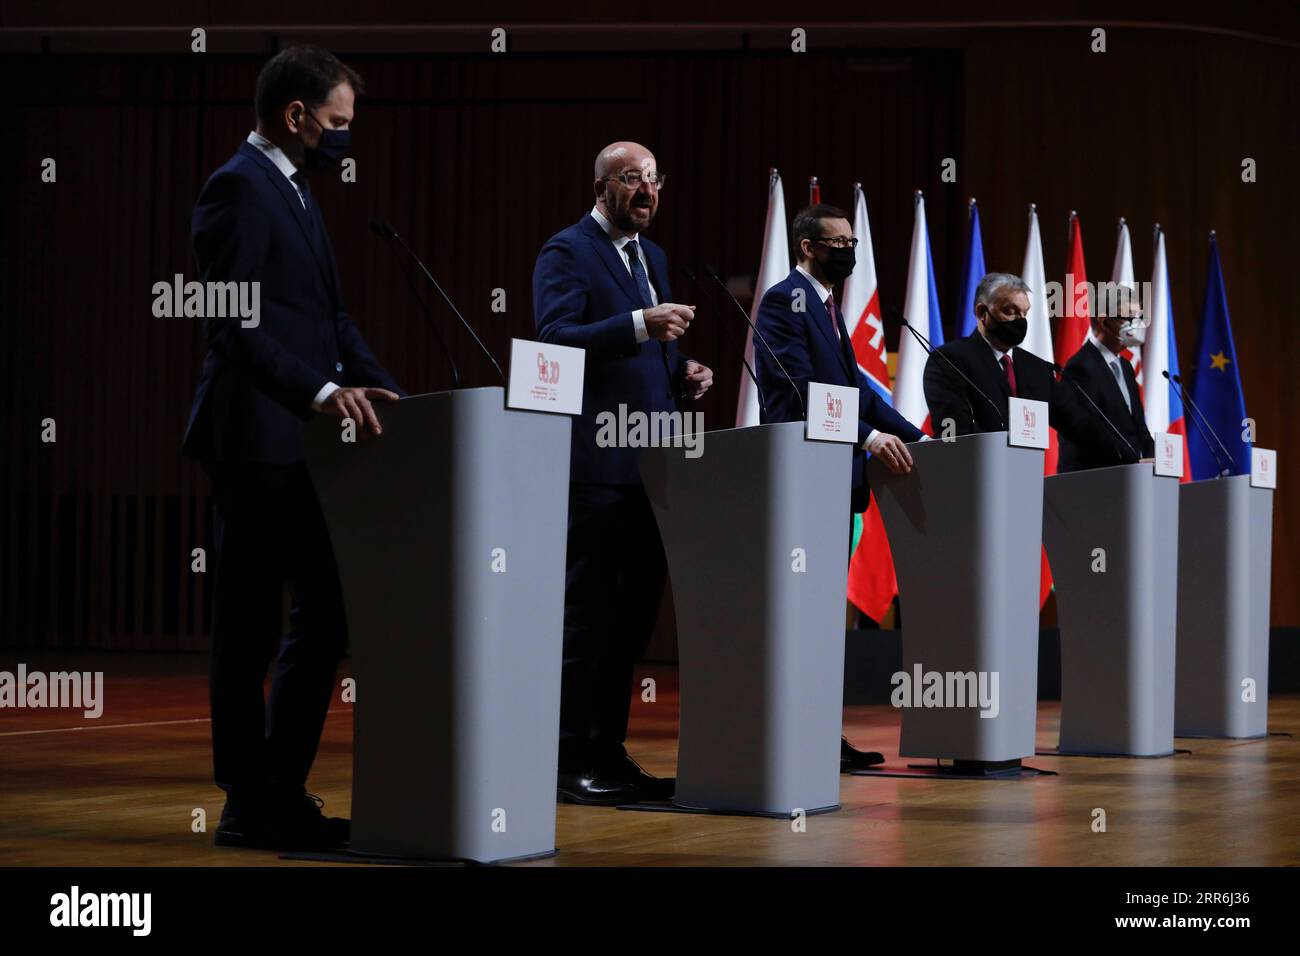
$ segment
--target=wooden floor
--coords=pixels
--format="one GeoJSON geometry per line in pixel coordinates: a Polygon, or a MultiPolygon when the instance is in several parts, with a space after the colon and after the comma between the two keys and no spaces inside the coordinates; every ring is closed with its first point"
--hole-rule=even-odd
{"type": "MultiPolygon", "coordinates": [[[[1257,742],[1179,740],[1192,754],[1154,760],[1035,757],[1031,763],[1060,776],[990,782],[842,777],[840,811],[808,818],[806,832],[794,832],[789,821],[560,806],[558,810],[557,855],[528,866],[691,865],[757,866],[764,865],[1294,865],[1300,862],[1300,737],[1274,736],[1257,742]],[[1108,833],[1092,832],[1094,808],[1105,809],[1108,833]]],[[[192,832],[193,811],[202,807],[212,828],[223,798],[210,782],[210,745],[204,657],[102,655],[89,661],[27,662],[31,669],[98,668],[107,674],[107,708],[99,721],[71,720],[67,711],[0,710],[0,865],[265,865],[302,866],[269,852],[214,849],[210,833],[192,832]]],[[[650,771],[668,776],[674,770],[677,716],[674,669],[646,668],[659,681],[656,704],[635,703],[629,749],[650,771]]],[[[323,797],[330,815],[349,815],[352,711],[340,703],[330,714],[309,788],[323,797]]],[[[898,713],[887,706],[846,708],[845,732],[860,748],[884,751],[889,764],[898,766],[898,713]]],[[[1270,701],[1271,731],[1300,733],[1300,698],[1289,696],[1270,701]]],[[[1039,749],[1056,746],[1059,706],[1046,702],[1039,707],[1039,749]]]]}

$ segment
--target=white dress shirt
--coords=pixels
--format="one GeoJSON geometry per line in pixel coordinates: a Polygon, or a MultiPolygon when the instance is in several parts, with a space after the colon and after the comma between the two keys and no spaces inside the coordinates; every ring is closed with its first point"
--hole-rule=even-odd
{"type": "MultiPolygon", "coordinates": [[[[600,212],[599,207],[593,206],[590,214],[610,238],[619,254],[619,258],[631,276],[631,267],[623,248],[635,237],[628,235],[615,235],[614,225],[600,212]]],[[[650,338],[645,322],[643,308],[632,311],[632,317],[637,343],[643,343],[650,338]]],[[[659,299],[653,283],[649,281],[649,273],[648,262],[641,244],[638,240],[637,252],[646,276],[653,304],[658,305],[659,299]]]]}
{"type": "MultiPolygon", "coordinates": [[[[306,207],[305,197],[293,177],[298,171],[290,159],[272,142],[254,130],[249,133],[246,141],[264,153],[289,181],[305,210],[306,207]]],[[[340,386],[328,380],[312,400],[312,408],[318,412],[330,395],[339,390],[340,386]]]]}
{"type": "Polygon", "coordinates": [[[1096,335],[1091,328],[1088,333],[1088,339],[1098,350],[1107,366],[1110,373],[1115,378],[1125,404],[1131,414],[1132,407],[1126,379],[1123,374],[1122,360],[1120,356],[1110,351],[1096,335]]]}

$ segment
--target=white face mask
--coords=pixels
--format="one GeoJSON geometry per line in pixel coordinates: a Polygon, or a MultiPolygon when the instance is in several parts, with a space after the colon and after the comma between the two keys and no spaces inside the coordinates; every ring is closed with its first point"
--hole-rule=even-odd
{"type": "Polygon", "coordinates": [[[1147,327],[1143,319],[1123,319],[1117,332],[1118,337],[1122,345],[1127,348],[1144,345],[1147,327]]]}

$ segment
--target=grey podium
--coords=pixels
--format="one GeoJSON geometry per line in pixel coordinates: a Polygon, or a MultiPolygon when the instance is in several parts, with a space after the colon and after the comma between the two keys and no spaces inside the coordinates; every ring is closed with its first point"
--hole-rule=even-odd
{"type": "Polygon", "coordinates": [[[691,809],[779,816],[838,807],[844,659],[844,606],[850,538],[851,445],[805,439],[803,421],[706,432],[701,456],[687,459],[680,448],[649,448],[642,454],[641,471],[665,547],[677,618],[680,694],[680,730],[675,805],[691,809]]]}
{"type": "Polygon", "coordinates": [[[1174,689],[1177,600],[1179,478],[1158,475],[1148,463],[1123,465],[1057,475],[1045,478],[1043,532],[1056,590],[1061,647],[1061,705],[1059,749],[1062,754],[1164,756],[1174,753],[1174,689]]]}
{"type": "Polygon", "coordinates": [[[410,858],[497,861],[554,852],[570,419],[564,416],[506,409],[502,387],[423,394],[379,407],[385,433],[374,440],[343,443],[338,420],[319,416],[306,429],[305,455],[328,525],[343,589],[356,687],[351,848],[355,853],[410,858]]]}
{"type": "Polygon", "coordinates": [[[903,667],[909,681],[936,673],[945,686],[940,706],[903,706],[899,755],[954,760],[954,772],[979,776],[1020,773],[1020,760],[1035,753],[1038,635],[1044,451],[1008,445],[1007,432],[993,432],[908,444],[915,466],[908,475],[895,475],[873,458],[867,465],[875,503],[880,509],[894,559],[901,608],[903,667]],[[981,707],[976,697],[982,676],[990,693],[996,684],[995,707],[981,707]]]}
{"type": "Polygon", "coordinates": [[[1269,633],[1273,490],[1251,486],[1249,475],[1186,482],[1180,487],[1177,657],[1175,711],[1175,736],[1245,738],[1267,735],[1269,633]]]}

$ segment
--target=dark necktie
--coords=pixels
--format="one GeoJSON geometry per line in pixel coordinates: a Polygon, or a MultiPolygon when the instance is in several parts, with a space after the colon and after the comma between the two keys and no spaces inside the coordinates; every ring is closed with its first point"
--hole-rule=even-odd
{"type": "Polygon", "coordinates": [[[624,251],[627,255],[632,276],[640,293],[643,308],[648,309],[654,307],[654,301],[646,272],[641,262],[637,240],[631,240],[624,245],[624,251]]]}
{"type": "Polygon", "coordinates": [[[842,341],[833,295],[827,296],[824,304],[827,310],[837,341],[842,341]]]}
{"type": "Polygon", "coordinates": [[[297,170],[290,178],[297,186],[300,192],[306,217],[308,222],[313,242],[318,239],[321,227],[318,213],[308,185],[307,175],[301,170],[297,170]]]}
{"type": "Polygon", "coordinates": [[[1015,373],[1010,353],[1003,355],[1001,362],[1005,370],[1010,390],[1011,397],[1017,396],[1017,390],[1015,373]]]}

